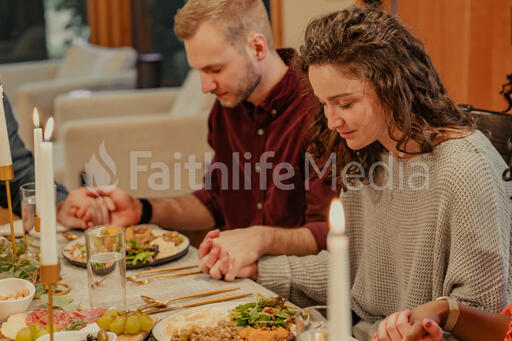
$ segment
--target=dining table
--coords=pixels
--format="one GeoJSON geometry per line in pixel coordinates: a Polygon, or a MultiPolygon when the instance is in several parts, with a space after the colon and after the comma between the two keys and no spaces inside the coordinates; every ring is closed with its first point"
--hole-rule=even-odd
{"type": "MultiPolygon", "coordinates": [[[[141,295],[149,296],[164,301],[176,297],[220,289],[238,287],[238,290],[206,297],[193,298],[173,303],[174,304],[189,303],[201,300],[244,293],[252,293],[252,295],[239,299],[231,301],[235,304],[240,304],[256,300],[257,293],[267,296],[276,296],[271,291],[249,279],[238,279],[233,282],[229,282],[213,279],[207,273],[196,274],[178,277],[155,279],[144,285],[139,285],[126,280],[126,309],[132,310],[147,303],[142,300],[141,295]]],[[[60,270],[61,282],[69,286],[70,291],[65,295],[73,299],[73,304],[77,304],[82,309],[91,308],[89,303],[88,278],[86,269],[73,265],[63,257],[62,251],[69,242],[62,233],[58,233],[57,240],[59,251],[60,270]]],[[[183,257],[157,266],[125,271],[127,276],[132,276],[141,271],[169,267],[198,264],[198,250],[191,245],[183,257]]],[[[7,209],[0,209],[0,225],[8,223],[7,209]]],[[[181,310],[167,312],[162,312],[151,315],[159,321],[169,315],[181,310]]],[[[34,298],[28,310],[36,309],[42,306],[44,302],[34,298]]],[[[79,237],[84,236],[84,232],[80,230],[68,230],[67,233],[79,237]]],[[[150,334],[148,340],[157,341],[150,334]]],[[[33,240],[36,245],[38,240],[33,240]]],[[[0,341],[4,340],[0,336],[0,341]]]]}
{"type": "MultiPolygon", "coordinates": [[[[171,304],[189,303],[201,300],[244,293],[252,293],[249,296],[231,301],[235,305],[255,301],[257,293],[268,297],[277,295],[251,279],[237,279],[233,282],[228,282],[211,278],[208,274],[202,273],[177,277],[155,279],[144,285],[139,285],[126,280],[126,309],[132,310],[147,303],[142,300],[141,295],[149,296],[162,301],[172,298],[226,288],[239,287],[238,290],[206,297],[193,298],[171,304]]],[[[63,256],[62,251],[69,242],[69,234],[79,237],[85,236],[83,231],[74,229],[66,231],[67,239],[62,233],[58,233],[57,240],[59,251],[60,270],[61,282],[69,286],[70,291],[65,295],[73,299],[73,303],[78,305],[82,309],[90,309],[87,269],[73,265],[63,256]]],[[[181,258],[157,266],[135,269],[126,271],[126,276],[131,276],[145,270],[198,264],[198,251],[194,246],[189,246],[187,253],[181,258]]],[[[181,310],[164,312],[151,315],[158,321],[181,310]]],[[[0,225],[8,223],[8,216],[5,209],[0,209],[0,225]]],[[[28,310],[36,309],[42,306],[44,302],[34,298],[28,310]]],[[[146,340],[157,341],[153,336],[149,335],[146,340]]],[[[0,337],[0,341],[7,340],[0,337]]]]}

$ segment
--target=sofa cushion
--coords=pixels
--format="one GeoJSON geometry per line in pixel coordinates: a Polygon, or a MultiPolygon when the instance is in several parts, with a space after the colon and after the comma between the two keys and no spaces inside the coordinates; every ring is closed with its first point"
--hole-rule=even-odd
{"type": "Polygon", "coordinates": [[[212,93],[204,94],[201,89],[201,84],[199,70],[191,69],[188,74],[172,107],[171,108],[171,115],[177,117],[195,116],[198,115],[207,116],[212,108],[216,98],[212,93]]]}
{"type": "Polygon", "coordinates": [[[72,78],[98,75],[117,72],[135,68],[136,59],[137,55],[135,50],[129,47],[113,48],[102,47],[85,43],[76,45],[70,47],[57,73],[56,78],[72,78]]]}

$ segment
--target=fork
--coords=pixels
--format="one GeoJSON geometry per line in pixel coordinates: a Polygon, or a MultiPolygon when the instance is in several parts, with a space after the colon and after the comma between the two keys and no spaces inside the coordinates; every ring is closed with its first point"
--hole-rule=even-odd
{"type": "Polygon", "coordinates": [[[233,288],[228,288],[210,291],[194,294],[178,297],[172,298],[164,302],[148,296],[141,295],[141,298],[148,304],[137,309],[138,311],[142,311],[148,309],[152,307],[156,307],[160,308],[165,307],[170,303],[180,300],[191,298],[208,296],[237,290],[241,287],[231,287],[233,288]]]}
{"type": "Polygon", "coordinates": [[[159,313],[161,312],[177,310],[184,308],[194,307],[204,305],[232,300],[238,299],[252,295],[252,293],[244,293],[240,294],[210,299],[196,302],[179,305],[169,307],[152,309],[148,310],[143,313],[147,314],[159,313]]]}

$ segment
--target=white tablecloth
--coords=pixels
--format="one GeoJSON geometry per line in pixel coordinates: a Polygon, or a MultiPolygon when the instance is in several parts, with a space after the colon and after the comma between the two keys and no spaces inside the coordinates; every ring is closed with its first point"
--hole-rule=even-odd
{"type": "MultiPolygon", "coordinates": [[[[146,285],[140,286],[127,281],[126,285],[127,299],[127,309],[134,309],[146,303],[139,297],[142,295],[150,296],[164,301],[169,299],[169,298],[236,286],[240,287],[240,290],[235,291],[202,298],[197,298],[184,301],[178,301],[176,304],[202,299],[211,298],[240,293],[250,292],[255,295],[232,301],[241,303],[253,301],[257,293],[267,296],[274,296],[275,294],[253,281],[248,279],[240,279],[233,282],[227,282],[215,280],[204,274],[198,274],[180,277],[157,279],[146,285]]],[[[72,265],[64,258],[60,251],[61,273],[61,282],[70,285],[71,291],[67,295],[73,298],[75,302],[80,303],[80,307],[84,309],[89,308],[88,287],[88,282],[86,269],[72,265]]],[[[188,253],[183,257],[175,261],[155,267],[155,268],[164,267],[197,264],[198,260],[197,255],[197,249],[190,247],[188,253]]],[[[69,242],[59,234],[58,237],[58,242],[60,250],[69,242]]],[[[127,276],[133,275],[140,271],[149,269],[151,268],[144,268],[140,269],[127,271],[127,276]]],[[[171,311],[152,315],[160,319],[172,313],[171,311]]],[[[41,304],[40,300],[34,300],[29,309],[35,309],[41,304]]],[[[82,233],[74,230],[72,233],[82,235],[82,233]]]]}

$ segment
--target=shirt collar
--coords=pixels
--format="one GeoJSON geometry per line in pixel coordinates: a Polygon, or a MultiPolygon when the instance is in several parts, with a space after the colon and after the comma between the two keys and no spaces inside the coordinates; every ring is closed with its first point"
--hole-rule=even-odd
{"type": "MultiPolygon", "coordinates": [[[[298,54],[294,49],[278,49],[277,51],[282,60],[288,65],[288,70],[278,83],[273,87],[267,96],[259,106],[265,112],[275,117],[277,117],[289,103],[293,101],[295,92],[298,89],[299,77],[295,68],[295,64],[298,54]]],[[[244,106],[251,108],[255,107],[249,102],[244,102],[244,106]]]]}

